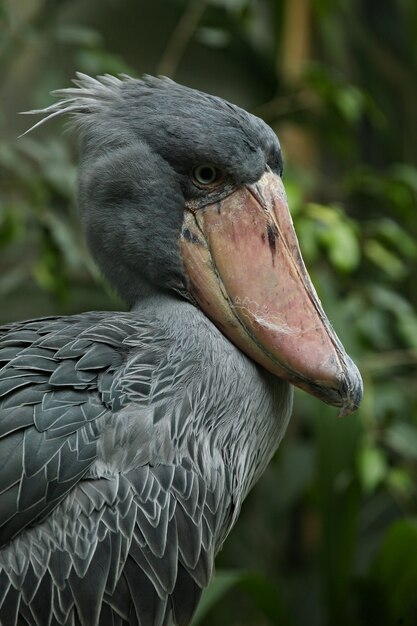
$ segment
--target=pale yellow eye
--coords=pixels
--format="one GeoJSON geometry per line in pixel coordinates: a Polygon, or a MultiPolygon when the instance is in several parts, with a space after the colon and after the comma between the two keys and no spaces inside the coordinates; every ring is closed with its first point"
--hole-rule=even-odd
{"type": "Polygon", "coordinates": [[[219,170],[214,166],[210,164],[202,164],[192,169],[192,176],[194,180],[198,185],[203,186],[209,186],[214,184],[220,179],[221,175],[219,170]]]}

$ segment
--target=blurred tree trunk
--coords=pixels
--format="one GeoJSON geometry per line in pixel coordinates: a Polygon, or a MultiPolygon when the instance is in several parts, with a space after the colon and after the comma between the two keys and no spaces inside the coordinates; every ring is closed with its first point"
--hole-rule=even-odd
{"type": "MultiPolygon", "coordinates": [[[[311,59],[312,22],[310,0],[286,0],[284,7],[284,20],[282,32],[282,44],[278,51],[277,68],[284,83],[288,88],[297,89],[303,74],[305,63],[311,59]]],[[[280,128],[280,136],[285,148],[285,153],[289,161],[310,170],[314,169],[317,159],[317,151],[313,136],[308,130],[287,120],[280,128]]],[[[308,93],[304,97],[308,98],[308,93]]]]}

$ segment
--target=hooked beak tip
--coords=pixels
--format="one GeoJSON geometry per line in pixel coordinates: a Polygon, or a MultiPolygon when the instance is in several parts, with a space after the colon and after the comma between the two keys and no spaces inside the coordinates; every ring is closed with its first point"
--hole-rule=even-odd
{"type": "Polygon", "coordinates": [[[361,402],[363,394],[363,384],[361,376],[358,369],[348,356],[348,370],[342,383],[341,388],[345,390],[343,394],[345,400],[339,413],[339,417],[343,417],[349,415],[357,409],[361,402]]]}
{"type": "Polygon", "coordinates": [[[311,381],[299,386],[327,404],[341,408],[337,417],[344,417],[349,415],[358,409],[362,400],[363,390],[363,385],[361,376],[358,369],[352,360],[345,353],[343,361],[343,368],[337,377],[337,382],[334,386],[330,381],[320,383],[311,381]]]}

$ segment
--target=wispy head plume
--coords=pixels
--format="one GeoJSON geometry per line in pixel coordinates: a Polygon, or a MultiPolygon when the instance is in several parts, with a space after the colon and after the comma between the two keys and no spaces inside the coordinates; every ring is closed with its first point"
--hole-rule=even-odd
{"type": "Polygon", "coordinates": [[[33,114],[45,116],[19,136],[23,136],[32,131],[46,122],[56,117],[67,114],[75,117],[75,122],[82,120],[76,116],[83,114],[97,113],[100,109],[114,101],[117,97],[124,82],[134,80],[134,79],[122,73],[119,78],[108,74],[94,78],[80,72],[76,72],[76,78],[72,81],[76,87],[65,88],[53,91],[52,95],[60,100],[49,106],[42,109],[36,109],[21,113],[31,115],[33,114]]]}

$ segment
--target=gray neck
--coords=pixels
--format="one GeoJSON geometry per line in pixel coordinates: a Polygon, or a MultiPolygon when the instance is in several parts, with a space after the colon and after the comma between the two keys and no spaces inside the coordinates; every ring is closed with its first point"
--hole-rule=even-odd
{"type": "Polygon", "coordinates": [[[139,297],[136,300],[131,307],[131,312],[139,312],[156,310],[160,309],[165,310],[171,306],[175,306],[175,302],[178,302],[178,297],[174,294],[170,292],[164,292],[157,288],[147,285],[146,291],[139,297]]]}
{"type": "MultiPolygon", "coordinates": [[[[143,316],[168,330],[173,339],[173,351],[177,368],[187,367],[193,360],[197,365],[190,376],[180,384],[189,386],[198,409],[190,418],[190,441],[196,444],[189,452],[191,457],[205,449],[205,466],[211,465],[207,462],[212,450],[220,455],[230,472],[236,501],[241,501],[262,473],[284,434],[292,409],[292,388],[285,382],[278,379],[254,363],[227,339],[198,308],[171,294],[157,293],[141,299],[132,307],[132,312],[143,316]]],[[[206,472],[206,467],[200,467],[201,472],[206,472]]],[[[196,458],[197,466],[201,459],[196,458]]]]}

